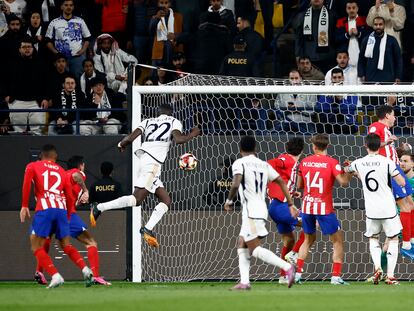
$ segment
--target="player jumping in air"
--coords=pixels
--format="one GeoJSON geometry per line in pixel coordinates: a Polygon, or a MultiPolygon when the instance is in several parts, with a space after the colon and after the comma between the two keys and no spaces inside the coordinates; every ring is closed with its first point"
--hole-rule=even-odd
{"type": "MultiPolygon", "coordinates": [[[[295,245],[294,230],[296,226],[301,226],[301,221],[296,217],[292,217],[285,196],[277,183],[273,182],[268,184],[268,195],[271,200],[269,207],[269,215],[276,224],[278,232],[282,235],[283,246],[280,257],[285,259],[292,264],[296,264],[297,254],[304,240],[304,233],[302,231],[298,240],[295,245]]],[[[299,159],[303,151],[304,145],[304,139],[297,137],[290,139],[286,144],[286,153],[282,154],[276,158],[267,161],[280,175],[287,185],[290,194],[293,196],[295,192],[297,174],[297,170],[299,165],[299,159]]],[[[283,269],[280,270],[279,284],[286,284],[287,280],[283,269]]]]}
{"type": "Polygon", "coordinates": [[[32,222],[30,239],[31,243],[31,248],[39,264],[52,278],[48,288],[54,288],[64,283],[63,277],[59,274],[50,257],[45,251],[43,247],[46,238],[54,233],[59,242],[61,247],[68,256],[82,271],[86,286],[92,285],[93,279],[93,273],[86,265],[82,257],[76,248],[70,244],[69,238],[70,234],[69,223],[68,219],[72,213],[75,202],[70,184],[63,168],[56,164],[57,154],[56,148],[52,145],[44,145],[41,151],[41,160],[27,164],[25,172],[22,193],[22,207],[20,213],[20,219],[23,224],[26,218],[30,218],[30,214],[28,206],[32,182],[34,183],[36,203],[35,215],[32,222]]]}
{"type": "Polygon", "coordinates": [[[104,203],[97,204],[92,202],[90,218],[92,227],[96,225],[96,221],[102,212],[109,210],[129,207],[140,206],[150,192],[155,194],[159,201],[146,224],[140,231],[148,244],[153,247],[160,246],[154,234],[153,229],[163,216],[168,210],[171,203],[171,199],[168,193],[165,189],[160,179],[161,169],[173,140],[178,144],[184,144],[200,134],[200,129],[196,126],[186,135],[182,134],[182,123],[171,115],[173,111],[171,106],[165,103],[159,107],[159,116],[155,118],[151,118],[143,120],[134,131],[123,139],[118,145],[121,152],[137,138],[142,135],[143,137],[143,142],[140,148],[135,151],[135,155],[139,158],[138,179],[135,191],[132,195],[126,196],[104,203]]]}
{"type": "MultiPolygon", "coordinates": [[[[370,125],[368,132],[377,134],[381,139],[381,146],[379,150],[379,154],[388,158],[397,164],[397,168],[402,176],[406,178],[400,167],[397,151],[394,142],[398,140],[398,138],[391,134],[390,130],[394,125],[396,119],[394,113],[393,106],[383,105],[376,108],[376,114],[379,120],[370,125]]],[[[409,258],[413,260],[414,258],[414,248],[412,249],[410,241],[411,237],[411,212],[414,208],[414,203],[411,196],[413,192],[413,190],[407,179],[403,188],[392,179],[392,187],[396,202],[400,210],[400,217],[403,228],[402,233],[402,240],[401,255],[409,258]]]]}
{"type": "MultiPolygon", "coordinates": [[[[70,234],[72,238],[76,239],[86,246],[88,256],[88,260],[90,264],[90,267],[93,273],[94,281],[96,284],[109,286],[111,283],[106,281],[104,278],[99,275],[99,256],[96,242],[87,229],[87,226],[76,212],[76,205],[87,203],[89,198],[89,193],[85,183],[86,178],[85,169],[85,163],[83,157],[75,155],[68,160],[68,164],[67,177],[71,185],[73,197],[74,197],[76,201],[75,206],[72,210],[72,212],[69,223],[70,227],[70,234]]],[[[42,272],[42,268],[38,265],[36,270],[35,279],[41,284],[45,284],[46,281],[42,272]]],[[[49,249],[51,240],[49,238],[45,240],[44,248],[47,254],[49,249]]]]}
{"type": "Polygon", "coordinates": [[[380,155],[378,150],[380,149],[381,139],[377,134],[371,133],[365,139],[365,145],[369,154],[361,159],[354,160],[349,166],[344,169],[346,172],[357,173],[361,181],[363,186],[366,216],[366,231],[365,236],[369,238],[369,246],[370,252],[374,265],[374,275],[372,279],[374,284],[378,284],[381,279],[383,272],[381,265],[381,247],[379,241],[379,234],[384,231],[388,240],[387,255],[387,273],[386,284],[393,285],[400,284],[394,276],[394,272],[398,257],[398,236],[402,228],[402,225],[396,209],[396,205],[390,181],[392,178],[399,185],[405,187],[405,178],[400,174],[394,161],[380,155]]]}
{"type": "Polygon", "coordinates": [[[302,205],[302,225],[305,235],[305,239],[299,251],[297,262],[296,282],[300,282],[304,264],[310,248],[316,240],[316,221],[319,225],[323,235],[329,235],[333,245],[333,264],[331,284],[338,285],[348,285],[341,277],[344,253],[343,248],[343,233],[340,228],[340,224],[334,211],[332,193],[335,180],[342,186],[346,186],[351,178],[351,174],[344,174],[340,165],[337,160],[327,155],[327,150],[329,143],[329,137],[324,134],[319,134],[312,137],[311,141],[314,154],[303,159],[299,167],[297,187],[304,189],[302,205]]]}
{"type": "Polygon", "coordinates": [[[238,190],[242,207],[242,224],[237,246],[238,250],[240,277],[240,283],[233,287],[234,290],[247,290],[251,289],[249,280],[250,256],[256,257],[269,264],[284,269],[289,288],[294,284],[294,265],[288,263],[270,251],[260,246],[260,239],[266,237],[268,233],[265,225],[268,217],[268,211],[265,200],[268,181],[269,182],[275,181],[280,187],[287,200],[287,203],[293,217],[298,215],[298,211],[294,205],[288,189],[281,176],[267,163],[259,159],[255,156],[256,150],[256,142],[254,138],[250,136],[246,136],[241,139],[240,146],[240,152],[242,157],[234,162],[232,166],[233,174],[233,182],[227,199],[223,208],[228,211],[232,210],[233,201],[238,190]]]}

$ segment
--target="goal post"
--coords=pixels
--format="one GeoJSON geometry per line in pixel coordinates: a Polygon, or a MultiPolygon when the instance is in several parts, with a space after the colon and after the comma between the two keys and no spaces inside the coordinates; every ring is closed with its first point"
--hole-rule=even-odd
{"type": "MultiPolygon", "coordinates": [[[[405,111],[401,118],[406,123],[397,124],[398,134],[412,133],[411,108],[414,103],[414,85],[408,84],[390,85],[360,85],[356,86],[334,85],[287,85],[284,80],[189,75],[168,85],[156,86],[133,86],[132,91],[132,131],[142,119],[156,116],[157,108],[160,104],[167,103],[173,106],[174,116],[182,122],[186,133],[194,126],[202,128],[202,135],[183,145],[173,145],[162,168],[161,178],[173,201],[170,209],[154,229],[161,246],[155,250],[142,242],[139,230],[148,218],[157,202],[153,196],[149,196],[140,207],[134,207],[132,232],[133,240],[133,282],[150,281],[162,282],[167,281],[216,280],[238,279],[236,241],[240,228],[241,216],[238,207],[232,214],[222,211],[223,200],[230,181],[228,167],[238,156],[238,143],[242,135],[254,134],[258,142],[258,157],[267,160],[285,152],[284,145],[291,136],[303,136],[306,142],[305,155],[311,154],[309,138],[326,127],[317,127],[321,115],[329,113],[324,110],[315,110],[322,95],[327,104],[331,96],[340,98],[354,96],[358,98],[354,112],[356,129],[342,134],[343,127],[332,127],[328,153],[342,162],[347,158],[355,159],[364,155],[363,141],[364,131],[374,116],[363,109],[365,104],[379,104],[378,98],[401,97],[405,103],[398,103],[397,111],[405,111]],[[285,112],[293,109],[276,106],[282,94],[313,96],[315,100],[308,123],[304,122],[306,130],[295,128],[284,118],[285,112]],[[192,152],[200,160],[196,171],[186,172],[178,169],[178,157],[185,152],[192,152]],[[307,131],[311,126],[314,131],[307,131]]],[[[354,178],[351,185],[346,188],[334,187],[334,201],[345,235],[345,252],[344,279],[365,279],[373,272],[369,254],[368,240],[363,237],[365,225],[361,184],[354,178]]],[[[317,242],[313,248],[305,266],[304,279],[320,280],[330,277],[331,267],[332,246],[326,237],[318,235],[317,242]]],[[[252,260],[251,280],[274,279],[280,272],[252,260]]],[[[265,246],[280,255],[281,241],[274,225],[269,221],[270,235],[264,240],[265,246]]],[[[405,260],[399,258],[396,274],[400,279],[409,279],[413,269],[405,260]]],[[[134,186],[136,179],[136,157],[132,153],[133,163],[132,180],[134,186]]],[[[400,136],[400,141],[414,144],[412,137],[400,136]]],[[[325,123],[347,122],[344,118],[335,118],[335,122],[328,118],[325,123]]],[[[139,139],[133,143],[132,152],[139,148],[139,139]]]]}

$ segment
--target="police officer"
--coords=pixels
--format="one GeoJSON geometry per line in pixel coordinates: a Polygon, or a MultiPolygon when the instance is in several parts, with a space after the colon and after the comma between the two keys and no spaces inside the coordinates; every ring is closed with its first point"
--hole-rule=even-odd
{"type": "Polygon", "coordinates": [[[246,52],[246,42],[243,36],[239,35],[235,37],[233,44],[234,51],[226,56],[223,61],[221,66],[220,73],[221,75],[234,76],[238,76],[247,77],[256,76],[254,63],[253,59],[249,56],[250,54],[246,52]]]}
{"type": "Polygon", "coordinates": [[[113,170],[113,164],[110,162],[103,162],[100,167],[102,178],[98,180],[90,187],[89,194],[89,201],[94,202],[101,203],[113,200],[123,195],[122,188],[120,183],[112,179],[111,175],[113,170]]]}

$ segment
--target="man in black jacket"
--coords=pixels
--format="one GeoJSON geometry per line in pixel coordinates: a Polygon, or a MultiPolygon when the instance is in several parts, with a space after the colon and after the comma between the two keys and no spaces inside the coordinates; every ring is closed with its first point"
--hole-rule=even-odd
{"type": "MultiPolygon", "coordinates": [[[[45,87],[46,75],[44,67],[34,54],[34,49],[32,41],[30,37],[26,37],[21,40],[19,47],[19,55],[17,59],[13,61],[6,72],[4,80],[4,98],[10,109],[38,109],[40,108],[47,109],[49,104],[49,98],[45,87]]],[[[45,112],[12,112],[10,115],[10,120],[16,132],[26,132],[28,124],[32,133],[37,135],[41,135],[45,119],[45,112]]]]}
{"type": "Polygon", "coordinates": [[[121,183],[117,182],[112,178],[113,166],[112,162],[103,162],[100,167],[102,178],[93,183],[90,188],[89,193],[89,201],[94,202],[101,203],[110,201],[122,196],[123,194],[122,187],[121,183]]]}
{"type": "Polygon", "coordinates": [[[237,36],[234,41],[234,51],[226,56],[223,61],[221,66],[220,73],[221,75],[234,76],[249,77],[254,76],[254,62],[253,60],[246,51],[246,43],[243,37],[237,36]]]}

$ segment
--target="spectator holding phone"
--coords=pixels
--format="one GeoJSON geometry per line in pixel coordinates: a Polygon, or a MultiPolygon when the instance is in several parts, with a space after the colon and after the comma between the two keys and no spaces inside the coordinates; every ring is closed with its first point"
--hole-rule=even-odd
{"type": "Polygon", "coordinates": [[[163,62],[170,65],[172,61],[173,52],[183,52],[183,47],[180,43],[180,33],[182,33],[183,25],[183,20],[181,14],[173,11],[171,8],[171,0],[158,0],[158,11],[152,18],[150,22],[150,34],[154,34],[154,38],[152,52],[152,63],[156,66],[163,62]]]}

